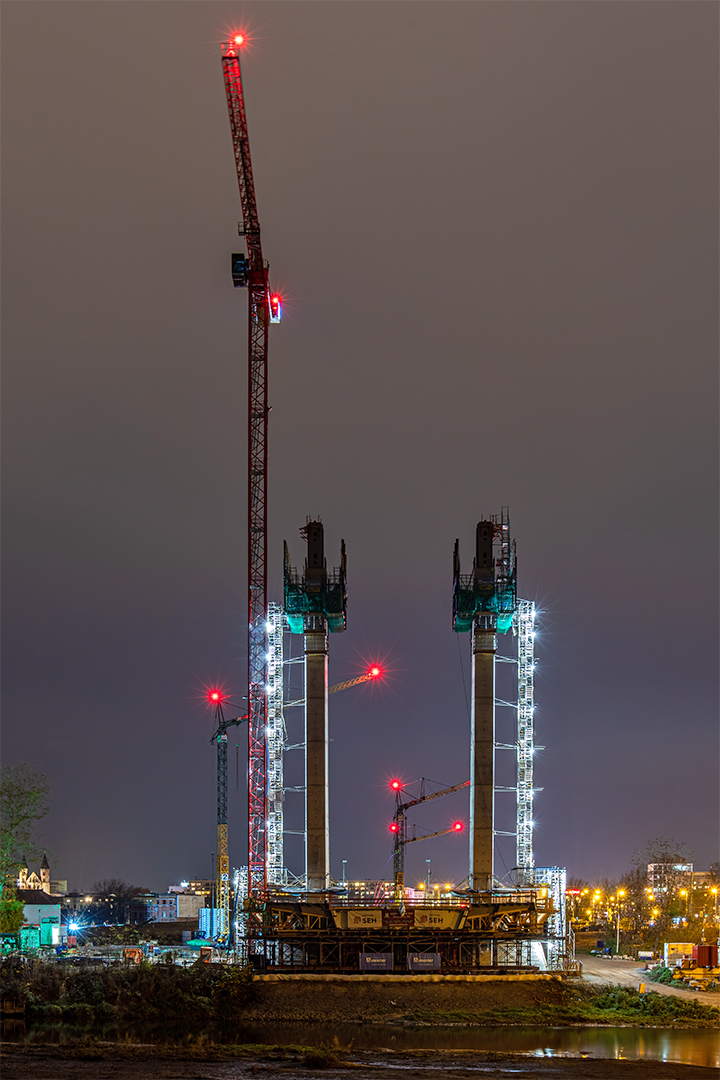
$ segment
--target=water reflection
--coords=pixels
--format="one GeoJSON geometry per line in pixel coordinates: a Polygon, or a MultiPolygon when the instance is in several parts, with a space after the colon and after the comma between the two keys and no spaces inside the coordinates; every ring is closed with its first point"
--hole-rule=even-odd
{"type": "MultiPolygon", "coordinates": [[[[335,1045],[361,1050],[392,1049],[398,1051],[423,1049],[465,1050],[531,1054],[540,1057],[567,1056],[589,1056],[603,1058],[657,1060],[703,1066],[720,1067],[717,1031],[693,1030],[574,1027],[562,1028],[524,1027],[438,1027],[404,1028],[390,1025],[249,1023],[207,1026],[193,1031],[194,1036],[204,1035],[219,1042],[276,1044],[335,1045]]],[[[59,1044],[82,1036],[88,1030],[85,1026],[62,1024],[33,1025],[27,1028],[22,1021],[4,1020],[1,1033],[7,1041],[59,1044]]],[[[149,1029],[145,1026],[104,1025],[92,1029],[95,1036],[113,1041],[127,1037],[146,1042],[171,1040],[182,1041],[187,1037],[187,1029],[149,1029]]]]}

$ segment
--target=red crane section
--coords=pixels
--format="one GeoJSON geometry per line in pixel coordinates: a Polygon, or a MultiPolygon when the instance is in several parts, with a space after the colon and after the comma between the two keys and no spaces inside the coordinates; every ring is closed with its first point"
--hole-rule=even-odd
{"type": "Polygon", "coordinates": [[[263,258],[251,160],[240,64],[236,48],[243,40],[239,38],[223,47],[222,62],[243,216],[243,227],[248,253],[247,263],[236,272],[237,262],[243,263],[242,256],[233,256],[233,277],[236,284],[247,285],[249,296],[248,379],[248,781],[248,885],[250,897],[261,897],[266,893],[267,817],[267,630],[267,541],[268,327],[276,313],[270,306],[280,307],[276,298],[268,295],[268,267],[263,258]]]}

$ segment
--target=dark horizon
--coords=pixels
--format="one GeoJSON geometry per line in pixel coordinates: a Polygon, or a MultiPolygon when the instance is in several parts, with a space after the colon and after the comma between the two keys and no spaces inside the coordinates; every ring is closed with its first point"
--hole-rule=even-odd
{"type": "MultiPolygon", "coordinates": [[[[285,313],[270,338],[270,599],[282,601],[282,540],[301,562],[300,528],[309,515],[324,520],[328,565],[348,545],[348,629],[330,641],[330,681],[342,681],[381,660],[388,680],[331,698],[331,872],[357,879],[388,875],[391,775],[449,785],[467,779],[469,638],[452,632],[452,548],[470,565],[475,522],[507,505],[518,546],[519,595],[539,604],[537,714],[535,863],[594,880],[619,876],[648,841],[663,834],[688,845],[700,870],[717,857],[717,693],[718,9],[706,4],[412,4],[34,2],[3,6],[3,763],[26,761],[52,781],[51,812],[37,830],[56,877],[81,890],[112,876],[160,891],[186,877],[209,877],[215,842],[215,756],[203,687],[218,681],[237,699],[245,693],[245,527],[246,293],[231,286],[230,261],[241,215],[220,65],[221,43],[239,23],[251,37],[242,63],[263,246],[285,313]]],[[[408,873],[460,881],[467,872],[467,841],[449,835],[408,854],[408,873]]],[[[230,863],[247,858],[242,743],[238,787],[230,736],[230,863]]],[[[413,818],[424,831],[467,814],[467,796],[460,793],[413,818]]],[[[287,794],[288,828],[300,828],[302,795],[287,794]]],[[[497,871],[511,870],[515,842],[502,839],[497,871]]],[[[287,837],[287,864],[300,870],[298,836],[287,837]]],[[[298,752],[287,754],[288,784],[300,784],[298,752]]]]}

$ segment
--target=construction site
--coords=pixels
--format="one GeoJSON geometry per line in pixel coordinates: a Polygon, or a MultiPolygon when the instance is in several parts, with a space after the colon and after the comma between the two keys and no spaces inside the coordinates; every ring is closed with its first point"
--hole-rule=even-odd
{"type": "Polygon", "coordinates": [[[242,212],[239,229],[246,251],[231,253],[232,284],[248,293],[247,624],[247,698],[241,707],[231,702],[219,687],[208,690],[217,756],[217,836],[215,893],[212,905],[201,912],[200,926],[220,957],[266,973],[494,975],[576,971],[571,927],[566,917],[565,869],[535,866],[533,849],[535,664],[536,604],[518,595],[515,545],[507,508],[469,508],[477,522],[474,549],[463,572],[458,540],[452,553],[452,631],[468,642],[471,668],[469,774],[447,787],[429,791],[423,782],[390,781],[396,807],[387,828],[392,848],[392,878],[369,884],[334,880],[330,872],[329,704],[333,694],[384,677],[380,665],[333,687],[328,681],[329,636],[347,629],[348,571],[344,540],[335,567],[328,566],[322,520],[309,518],[300,530],[306,548],[297,569],[285,544],[283,603],[268,600],[268,366],[270,326],[282,317],[282,297],[270,287],[268,263],[263,255],[239,55],[245,40],[240,33],[222,48],[222,63],[242,212]],[[404,875],[407,845],[456,832],[468,837],[467,877],[443,887],[409,887],[404,875]],[[245,821],[227,821],[228,730],[247,730],[247,865],[231,868],[227,835],[245,832],[245,821]],[[469,820],[417,836],[408,823],[410,810],[468,788],[469,820]],[[284,801],[287,790],[304,792],[304,867],[287,867],[284,852],[284,801]],[[303,753],[303,789],[285,787],[284,757],[289,750],[303,753]],[[498,835],[514,838],[514,867],[500,876],[495,866],[498,835]],[[515,799],[514,830],[497,828],[496,799],[500,791],[515,799]],[[496,670],[500,663],[512,666],[512,697],[498,697],[496,670]],[[499,783],[496,755],[514,756],[513,784],[499,783]],[[513,735],[499,742],[496,714],[501,707],[510,711],[513,735]],[[286,717],[303,715],[303,738],[290,740],[286,717]]]}

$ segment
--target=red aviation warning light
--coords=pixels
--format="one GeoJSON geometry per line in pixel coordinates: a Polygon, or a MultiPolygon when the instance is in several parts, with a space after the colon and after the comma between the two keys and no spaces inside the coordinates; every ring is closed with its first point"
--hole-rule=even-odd
{"type": "Polygon", "coordinates": [[[244,45],[245,41],[245,37],[243,34],[239,33],[233,37],[233,43],[238,46],[244,45]]]}
{"type": "Polygon", "coordinates": [[[392,822],[389,827],[389,830],[393,833],[398,833],[399,831],[399,824],[396,822],[392,822]]]}
{"type": "Polygon", "coordinates": [[[453,831],[457,832],[462,831],[464,827],[464,823],[461,821],[457,821],[453,823],[453,831]]]}
{"type": "Polygon", "coordinates": [[[206,697],[208,702],[213,705],[221,704],[226,700],[226,696],[221,687],[211,687],[207,689],[206,697]]]}
{"type": "Polygon", "coordinates": [[[392,790],[397,791],[401,790],[401,781],[397,779],[390,780],[390,786],[392,790]]]}
{"type": "Polygon", "coordinates": [[[269,294],[270,323],[278,323],[281,321],[282,313],[282,306],[281,297],[277,294],[269,294]]]}
{"type": "Polygon", "coordinates": [[[379,666],[375,665],[370,668],[368,674],[372,678],[379,678],[382,674],[382,670],[379,666]]]}

